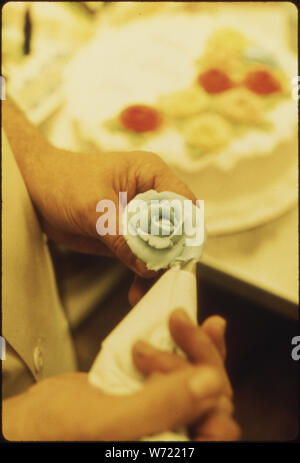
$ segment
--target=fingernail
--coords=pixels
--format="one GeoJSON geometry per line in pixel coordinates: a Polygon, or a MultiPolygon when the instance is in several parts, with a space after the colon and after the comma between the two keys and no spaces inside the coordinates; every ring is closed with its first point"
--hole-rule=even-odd
{"type": "Polygon", "coordinates": [[[212,368],[203,368],[198,371],[189,379],[188,384],[189,388],[193,395],[198,397],[202,397],[215,394],[219,389],[221,385],[220,375],[212,368]]]}
{"type": "Polygon", "coordinates": [[[142,340],[138,340],[135,344],[134,347],[135,351],[140,355],[151,355],[154,351],[155,349],[148,343],[142,340]]]}
{"type": "Polygon", "coordinates": [[[177,309],[172,312],[172,316],[177,317],[175,318],[185,323],[189,323],[191,324],[192,322],[188,315],[187,315],[186,311],[180,308],[178,309],[177,309]]]}

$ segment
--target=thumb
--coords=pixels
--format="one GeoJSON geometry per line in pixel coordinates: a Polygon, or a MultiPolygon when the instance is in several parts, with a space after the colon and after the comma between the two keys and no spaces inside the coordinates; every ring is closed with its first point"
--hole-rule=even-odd
{"type": "Polygon", "coordinates": [[[156,375],[146,382],[144,388],[123,402],[126,410],[119,414],[119,418],[123,417],[119,423],[120,440],[129,440],[136,439],[169,430],[175,429],[181,426],[190,424],[205,414],[211,409],[216,407],[224,386],[222,377],[215,368],[206,366],[200,366],[187,368],[167,375],[156,375]]]}

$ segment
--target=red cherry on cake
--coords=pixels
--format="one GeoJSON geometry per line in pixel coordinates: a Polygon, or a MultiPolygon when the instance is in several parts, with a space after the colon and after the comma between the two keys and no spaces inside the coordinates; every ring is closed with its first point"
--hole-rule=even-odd
{"type": "Polygon", "coordinates": [[[233,87],[233,83],[226,73],[218,69],[211,69],[203,73],[198,76],[198,82],[205,90],[208,93],[214,94],[223,92],[233,87]]]}
{"type": "Polygon", "coordinates": [[[120,120],[125,129],[140,133],[149,131],[153,131],[159,128],[162,122],[162,117],[161,113],[154,108],[150,106],[144,105],[134,105],[127,107],[121,112],[120,116],[120,120]]]}
{"type": "Polygon", "coordinates": [[[245,80],[245,84],[248,89],[258,94],[265,95],[280,91],[281,89],[280,83],[266,70],[261,70],[257,71],[253,71],[248,73],[245,80]]]}

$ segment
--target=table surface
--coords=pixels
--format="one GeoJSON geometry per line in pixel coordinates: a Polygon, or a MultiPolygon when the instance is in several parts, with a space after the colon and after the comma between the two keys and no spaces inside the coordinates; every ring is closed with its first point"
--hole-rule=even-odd
{"type": "Polygon", "coordinates": [[[297,206],[279,218],[264,225],[242,232],[226,236],[212,237],[208,238],[202,262],[206,268],[215,269],[215,275],[210,272],[210,276],[216,280],[223,280],[230,285],[230,281],[223,276],[232,276],[232,288],[242,292],[260,302],[289,317],[297,318],[298,292],[298,208],[297,206]],[[268,295],[275,296],[271,298],[265,297],[268,295]]]}

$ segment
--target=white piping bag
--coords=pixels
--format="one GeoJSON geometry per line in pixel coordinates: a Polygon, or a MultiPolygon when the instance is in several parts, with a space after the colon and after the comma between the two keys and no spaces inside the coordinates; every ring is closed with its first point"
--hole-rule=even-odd
{"type": "MultiPolygon", "coordinates": [[[[197,321],[197,281],[196,274],[197,262],[193,260],[186,263],[181,267],[177,265],[165,272],[146,294],[120,323],[113,330],[103,342],[101,350],[95,360],[88,377],[90,383],[104,392],[113,395],[125,395],[134,393],[142,387],[145,379],[135,366],[132,359],[132,346],[138,339],[142,339],[163,350],[184,355],[176,345],[169,332],[168,321],[173,310],[180,307],[185,309],[192,320],[197,321]]],[[[141,440],[174,441],[185,441],[189,440],[186,430],[182,429],[175,432],[167,432],[154,436],[146,437],[141,440]]]]}

